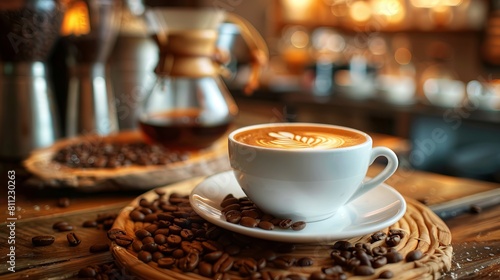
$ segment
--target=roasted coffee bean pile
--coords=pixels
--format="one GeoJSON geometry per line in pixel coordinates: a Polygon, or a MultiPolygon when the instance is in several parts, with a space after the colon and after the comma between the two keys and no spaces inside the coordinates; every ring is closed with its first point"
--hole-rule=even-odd
{"type": "Polygon", "coordinates": [[[423,257],[423,253],[417,250],[403,256],[395,248],[407,234],[402,230],[393,230],[374,233],[368,241],[354,244],[347,241],[339,241],[331,245],[319,245],[325,253],[321,256],[317,254],[312,258],[296,250],[296,244],[272,242],[241,235],[218,227],[206,221],[194,212],[189,202],[188,197],[174,193],[167,197],[163,192],[157,192],[157,197],[151,201],[143,198],[139,200],[139,205],[132,210],[129,215],[132,230],[128,231],[120,228],[112,228],[107,233],[109,239],[136,255],[138,259],[145,263],[154,262],[160,268],[170,269],[184,274],[193,273],[214,279],[298,279],[312,280],[327,279],[346,279],[350,275],[373,275],[380,278],[393,278],[394,272],[381,268],[390,263],[407,262],[415,261],[423,257]]]}
{"type": "Polygon", "coordinates": [[[93,265],[85,267],[79,270],[77,276],[78,278],[93,279],[105,279],[116,280],[120,279],[127,280],[132,280],[136,279],[136,278],[127,274],[124,269],[120,269],[113,263],[107,263],[105,264],[97,265],[93,265]]]}
{"type": "Polygon", "coordinates": [[[228,194],[219,205],[223,208],[221,211],[227,222],[240,225],[245,227],[256,228],[260,228],[264,230],[272,230],[276,227],[282,229],[291,229],[297,231],[304,229],[307,224],[303,221],[293,221],[290,219],[285,219],[277,218],[269,214],[265,213],[259,208],[247,197],[236,198],[233,194],[228,194]]]}
{"type": "Polygon", "coordinates": [[[186,152],[180,152],[170,151],[158,145],[150,145],[142,142],[130,143],[105,143],[101,141],[87,141],[81,143],[68,146],[61,149],[55,154],[53,160],[71,168],[115,168],[135,165],[139,166],[162,165],[187,160],[190,154],[186,152]]]}

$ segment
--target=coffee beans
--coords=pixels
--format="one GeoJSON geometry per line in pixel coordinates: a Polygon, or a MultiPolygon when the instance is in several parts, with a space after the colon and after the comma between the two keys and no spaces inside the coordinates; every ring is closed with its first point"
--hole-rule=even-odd
{"type": "MultiPolygon", "coordinates": [[[[187,196],[173,194],[167,197],[164,193],[160,193],[154,200],[139,199],[138,206],[131,210],[129,217],[135,224],[131,233],[119,228],[113,228],[108,231],[108,238],[128,250],[133,251],[139,260],[145,263],[154,262],[160,268],[192,273],[213,279],[344,279],[351,275],[390,278],[392,271],[382,269],[388,264],[416,260],[422,257],[415,251],[404,257],[397,251],[397,245],[391,247],[386,240],[399,240],[399,245],[406,236],[404,231],[395,229],[375,233],[363,242],[354,243],[344,240],[335,242],[331,247],[330,256],[320,257],[316,254],[310,257],[304,256],[304,252],[297,252],[296,244],[261,240],[222,229],[202,219],[191,207],[187,196]],[[141,213],[142,218],[135,221],[132,213],[141,213]],[[147,216],[151,217],[148,223],[144,220],[147,216]],[[321,269],[313,267],[321,264],[321,269]]],[[[237,198],[229,196],[223,200],[229,200],[220,206],[228,209],[223,215],[230,221],[242,226],[247,226],[261,230],[288,230],[299,229],[306,224],[300,221],[294,222],[288,219],[278,219],[262,212],[247,198],[237,198]]]]}
{"type": "Polygon", "coordinates": [[[236,198],[231,194],[229,194],[220,202],[221,212],[224,216],[227,222],[251,228],[259,228],[265,230],[272,230],[276,227],[283,229],[291,229],[297,231],[304,229],[307,224],[303,221],[297,221],[295,222],[290,219],[280,219],[266,213],[261,210],[247,197],[236,198]]]}
{"type": "Polygon", "coordinates": [[[109,251],[109,244],[93,244],[89,249],[90,252],[93,253],[98,253],[105,252],[109,251]]]}
{"type": "Polygon", "coordinates": [[[423,253],[419,250],[412,250],[414,251],[410,251],[406,256],[406,261],[409,262],[415,261],[421,259],[423,257],[423,253]]]}
{"type": "Polygon", "coordinates": [[[163,165],[177,162],[185,160],[189,158],[189,154],[167,150],[163,147],[158,145],[150,145],[141,142],[131,143],[106,143],[99,139],[94,140],[88,140],[84,142],[67,146],[61,149],[54,155],[53,160],[71,168],[111,168],[124,167],[134,165],[144,166],[155,165],[163,165]]]}
{"type": "Polygon", "coordinates": [[[70,246],[78,246],[81,242],[81,241],[78,237],[74,232],[72,232],[67,234],[67,240],[70,246]]]}
{"type": "Polygon", "coordinates": [[[55,240],[55,236],[43,235],[41,236],[36,236],[32,238],[32,244],[35,246],[46,246],[51,245],[55,240]]]}

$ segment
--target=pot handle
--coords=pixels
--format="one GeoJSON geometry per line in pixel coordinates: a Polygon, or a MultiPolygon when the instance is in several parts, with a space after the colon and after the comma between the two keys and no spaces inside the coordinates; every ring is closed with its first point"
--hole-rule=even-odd
{"type": "Polygon", "coordinates": [[[262,70],[268,62],[269,58],[269,51],[265,41],[256,29],[245,19],[240,16],[233,13],[228,13],[226,17],[226,21],[236,24],[239,28],[243,39],[249,48],[252,61],[251,62],[251,73],[247,83],[244,89],[244,93],[248,95],[252,93],[259,85],[259,82],[262,70]]]}

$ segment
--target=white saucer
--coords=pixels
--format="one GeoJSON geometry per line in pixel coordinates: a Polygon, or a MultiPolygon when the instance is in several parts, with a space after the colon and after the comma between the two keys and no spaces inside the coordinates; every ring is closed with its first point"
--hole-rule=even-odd
{"type": "Polygon", "coordinates": [[[190,194],[190,202],[194,210],[205,219],[213,224],[234,232],[257,238],[285,242],[303,243],[318,242],[318,243],[361,236],[381,230],[394,224],[403,216],[406,210],[406,203],[403,197],[395,190],[386,184],[382,184],[340,209],[333,217],[317,222],[308,223],[305,229],[299,231],[276,229],[270,231],[257,228],[249,228],[227,222],[221,214],[220,203],[225,196],[230,193],[237,197],[245,196],[234,176],[232,171],[227,171],[209,177],[196,186],[190,194]]]}

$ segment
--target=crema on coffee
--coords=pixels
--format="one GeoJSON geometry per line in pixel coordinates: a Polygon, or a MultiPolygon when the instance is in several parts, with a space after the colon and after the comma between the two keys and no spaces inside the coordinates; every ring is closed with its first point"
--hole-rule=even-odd
{"type": "Polygon", "coordinates": [[[357,145],[366,141],[367,139],[363,134],[353,131],[328,127],[312,126],[288,126],[287,125],[271,127],[257,128],[240,132],[234,136],[234,139],[239,142],[254,146],[258,146],[268,148],[291,149],[330,149],[346,147],[357,145]]]}

